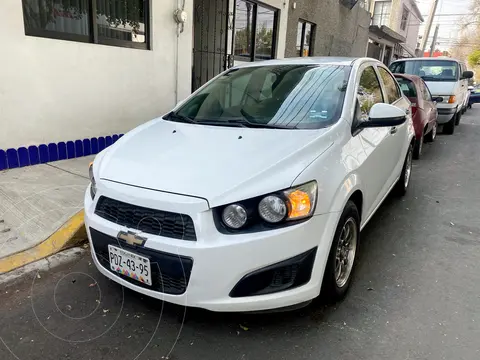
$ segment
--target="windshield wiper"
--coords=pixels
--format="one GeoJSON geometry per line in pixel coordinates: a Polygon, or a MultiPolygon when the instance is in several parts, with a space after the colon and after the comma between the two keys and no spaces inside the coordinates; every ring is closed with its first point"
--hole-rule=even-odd
{"type": "Polygon", "coordinates": [[[241,124],[247,127],[267,128],[284,129],[292,129],[287,127],[283,126],[267,124],[263,124],[256,122],[254,117],[246,112],[244,109],[240,109],[240,113],[244,116],[246,120],[240,119],[236,119],[228,120],[230,121],[228,122],[241,124]]]}
{"type": "Polygon", "coordinates": [[[231,119],[223,121],[229,124],[238,124],[239,126],[251,128],[262,128],[281,129],[293,129],[287,127],[276,125],[257,123],[252,122],[242,119],[231,119]]]}
{"type": "Polygon", "coordinates": [[[197,124],[197,121],[194,120],[186,116],[181,115],[177,113],[171,112],[165,116],[164,119],[169,120],[171,120],[177,122],[190,123],[197,124]]]}

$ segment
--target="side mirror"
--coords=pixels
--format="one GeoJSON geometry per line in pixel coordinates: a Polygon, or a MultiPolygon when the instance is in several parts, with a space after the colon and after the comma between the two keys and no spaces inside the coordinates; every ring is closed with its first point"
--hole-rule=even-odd
{"type": "Polygon", "coordinates": [[[403,124],[406,120],[406,113],[398,107],[388,104],[382,103],[378,103],[373,105],[370,111],[369,116],[369,120],[361,122],[359,125],[359,128],[386,127],[396,126],[403,124]]]}
{"type": "Polygon", "coordinates": [[[462,78],[465,79],[469,79],[473,78],[474,74],[473,71],[464,71],[462,75],[462,78]]]}

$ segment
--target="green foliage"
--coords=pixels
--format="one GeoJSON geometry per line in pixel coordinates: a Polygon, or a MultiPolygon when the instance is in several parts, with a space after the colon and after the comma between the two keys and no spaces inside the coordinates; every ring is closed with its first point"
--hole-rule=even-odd
{"type": "Polygon", "coordinates": [[[480,49],[477,49],[473,51],[468,55],[468,61],[469,65],[473,68],[479,65],[480,65],[480,49]]]}

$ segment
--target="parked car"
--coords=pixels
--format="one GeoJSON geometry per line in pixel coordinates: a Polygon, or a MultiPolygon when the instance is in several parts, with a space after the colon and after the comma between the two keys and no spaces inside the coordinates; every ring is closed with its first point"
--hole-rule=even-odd
{"type": "Polygon", "coordinates": [[[438,57],[436,58],[415,58],[403,59],[393,62],[390,66],[390,70],[395,73],[404,74],[410,74],[420,76],[426,83],[433,96],[438,98],[442,97],[443,101],[437,103],[438,113],[438,124],[443,125],[443,132],[447,134],[454,134],[455,126],[459,124],[463,113],[467,105],[468,79],[473,78],[473,71],[466,71],[466,65],[460,61],[446,57],[438,57]]]}
{"type": "Polygon", "coordinates": [[[480,90],[478,87],[470,86],[469,87],[470,94],[469,96],[468,107],[471,108],[473,104],[478,103],[480,103],[480,90]]]}
{"type": "Polygon", "coordinates": [[[206,84],[164,116],[146,123],[131,131],[96,157],[90,168],[90,183],[84,198],[85,222],[95,265],[102,274],[124,286],[146,295],[173,303],[217,311],[258,311],[304,305],[320,294],[331,300],[341,299],[349,288],[360,242],[360,232],[392,189],[401,195],[406,193],[411,178],[414,132],[409,101],[404,97],[393,76],[381,62],[370,59],[330,58],[326,57],[277,60],[249,63],[227,70],[206,84]]]}
{"type": "Polygon", "coordinates": [[[400,74],[394,74],[395,77],[404,95],[409,99],[411,103],[413,123],[415,129],[416,139],[413,155],[415,159],[419,159],[421,155],[424,141],[431,142],[435,140],[437,132],[437,119],[438,115],[436,105],[437,101],[443,101],[443,98],[432,97],[428,88],[428,87],[420,76],[400,74]]]}

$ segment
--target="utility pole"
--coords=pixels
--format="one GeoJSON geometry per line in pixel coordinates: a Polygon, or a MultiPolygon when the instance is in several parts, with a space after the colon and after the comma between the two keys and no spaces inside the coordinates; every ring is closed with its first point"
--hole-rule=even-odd
{"type": "Polygon", "coordinates": [[[434,0],[434,1],[430,10],[427,23],[425,29],[421,44],[422,54],[426,51],[425,50],[430,32],[433,20],[434,19],[439,0],[434,0]]]}
{"type": "Polygon", "coordinates": [[[434,35],[430,51],[430,57],[432,57],[435,50],[437,38],[439,29],[439,25],[437,23],[434,33],[434,35]]]}

